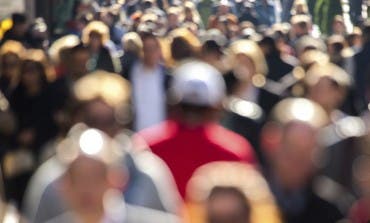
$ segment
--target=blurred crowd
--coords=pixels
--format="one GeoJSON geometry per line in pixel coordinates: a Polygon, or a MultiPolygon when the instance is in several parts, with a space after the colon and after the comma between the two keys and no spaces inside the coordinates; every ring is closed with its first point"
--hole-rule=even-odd
{"type": "Polygon", "coordinates": [[[63,23],[61,31],[52,35],[46,22],[41,17],[31,21],[25,14],[15,13],[1,22],[0,53],[0,157],[1,163],[0,196],[0,222],[63,223],[175,223],[179,222],[200,223],[366,223],[370,221],[370,98],[370,19],[359,16],[356,24],[350,22],[349,5],[344,6],[343,14],[334,16],[330,33],[323,34],[314,22],[306,0],[207,1],[157,0],[97,1],[76,1],[71,12],[71,18],[63,23]]]}

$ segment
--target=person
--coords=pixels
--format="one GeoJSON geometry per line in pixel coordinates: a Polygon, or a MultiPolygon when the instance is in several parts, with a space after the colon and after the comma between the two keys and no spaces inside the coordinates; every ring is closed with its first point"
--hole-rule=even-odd
{"type": "Polygon", "coordinates": [[[252,148],[248,142],[240,136],[224,128],[217,124],[219,111],[220,111],[225,94],[225,85],[220,73],[210,65],[199,61],[189,61],[176,69],[173,73],[174,78],[171,84],[170,90],[171,94],[170,103],[174,105],[170,119],[154,127],[139,132],[138,136],[143,138],[147,143],[152,152],[164,160],[170,169],[175,179],[180,194],[184,197],[186,184],[197,167],[212,161],[228,160],[231,161],[238,161],[256,164],[252,148]]]}
{"type": "MultiPolygon", "coordinates": [[[[84,123],[91,128],[96,128],[113,138],[120,143],[122,151],[125,151],[125,168],[129,177],[126,187],[121,189],[127,203],[161,211],[177,214],[180,203],[179,197],[169,171],[163,162],[156,156],[146,150],[139,153],[134,151],[138,151],[131,140],[130,131],[124,129],[125,125],[130,121],[130,107],[127,105],[131,95],[129,83],[118,74],[99,71],[87,75],[77,79],[72,88],[73,97],[78,101],[74,101],[68,117],[71,123],[69,129],[71,135],[76,128],[70,128],[79,123],[84,123]],[[114,95],[106,89],[115,89],[114,95]]],[[[40,166],[32,177],[27,188],[23,206],[24,213],[30,222],[43,223],[60,215],[68,209],[67,205],[59,192],[59,185],[62,177],[66,170],[66,167],[56,155],[56,145],[50,148],[53,155],[40,166]]],[[[61,140],[56,140],[55,144],[58,145],[61,140]]]]}
{"type": "Polygon", "coordinates": [[[162,222],[177,222],[176,217],[172,215],[163,213],[145,208],[126,204],[121,195],[120,191],[124,186],[126,177],[122,164],[124,151],[119,148],[119,144],[111,139],[104,133],[96,129],[80,126],[72,134],[62,141],[58,149],[57,154],[67,168],[58,184],[62,196],[69,208],[68,211],[45,222],[47,223],[82,222],[118,222],[147,222],[153,219],[162,222]]]}
{"type": "Polygon", "coordinates": [[[7,153],[4,158],[4,162],[7,166],[6,170],[17,169],[17,171],[6,172],[5,176],[6,194],[8,199],[14,199],[17,204],[21,203],[23,195],[27,182],[38,162],[43,146],[57,134],[58,130],[51,111],[51,107],[52,101],[50,96],[49,85],[46,75],[47,70],[43,63],[37,57],[37,52],[31,51],[23,61],[20,68],[20,78],[18,86],[9,97],[9,102],[11,110],[13,111],[17,121],[17,127],[14,133],[12,147],[7,153]],[[18,162],[12,162],[12,160],[18,160],[18,162]],[[20,165],[23,168],[15,168],[20,165]]]}
{"type": "Polygon", "coordinates": [[[133,96],[132,100],[133,106],[133,111],[136,113],[133,121],[133,128],[135,131],[139,131],[143,129],[157,124],[166,119],[166,104],[165,99],[170,79],[166,68],[161,63],[162,54],[161,51],[161,47],[158,39],[152,34],[143,34],[141,38],[143,44],[141,60],[136,62],[133,66],[131,71],[128,75],[128,79],[132,84],[133,96]],[[149,114],[148,111],[152,111],[149,114]]]}
{"type": "Polygon", "coordinates": [[[331,121],[326,128],[326,132],[330,132],[329,129],[334,133],[325,135],[327,138],[338,139],[325,145],[327,148],[325,155],[327,161],[322,164],[321,173],[337,183],[347,190],[349,194],[354,195],[356,190],[353,186],[352,168],[353,164],[361,152],[357,145],[358,141],[357,137],[362,135],[364,123],[359,117],[349,115],[342,111],[342,106],[346,99],[352,83],[350,76],[346,72],[336,65],[330,63],[324,64],[320,63],[312,66],[308,71],[305,78],[305,82],[307,87],[307,92],[306,97],[323,107],[331,121]]]}
{"type": "Polygon", "coordinates": [[[6,41],[11,40],[17,41],[21,43],[25,46],[25,47],[29,45],[28,41],[32,39],[30,34],[29,31],[28,33],[30,24],[29,23],[26,15],[21,13],[13,13],[11,16],[11,20],[13,24],[11,28],[5,32],[1,40],[0,45],[0,46],[4,44],[6,41]]]}
{"type": "Polygon", "coordinates": [[[131,72],[133,65],[140,59],[140,55],[142,51],[143,45],[141,38],[136,32],[130,32],[125,34],[122,38],[123,54],[121,58],[120,57],[122,70],[121,71],[121,75],[127,79],[128,79],[128,76],[131,72]]]}
{"type": "Polygon", "coordinates": [[[317,135],[320,129],[328,123],[328,118],[324,109],[317,104],[309,100],[301,98],[288,98],[278,103],[274,108],[271,114],[271,118],[265,125],[261,134],[261,144],[266,152],[269,166],[265,168],[265,175],[272,191],[276,198],[281,211],[284,222],[293,223],[298,222],[302,223],[307,222],[337,222],[343,218],[342,214],[335,205],[326,200],[319,192],[320,188],[314,189],[313,184],[313,180],[318,168],[315,164],[320,158],[321,151],[317,135]]]}
{"type": "MultiPolygon", "coordinates": [[[[23,60],[20,70],[20,80],[19,84],[10,97],[9,101],[12,109],[17,117],[18,123],[18,144],[24,146],[29,147],[35,156],[36,159],[42,147],[47,141],[55,136],[57,132],[57,128],[54,121],[50,110],[52,102],[50,97],[49,83],[47,79],[47,68],[43,62],[37,58],[37,52],[33,51],[30,51],[28,56],[23,60]]],[[[42,54],[44,52],[38,51],[42,54]]]]}
{"type": "Polygon", "coordinates": [[[118,68],[114,66],[116,65],[111,55],[111,53],[107,47],[108,41],[110,40],[109,29],[103,22],[97,21],[92,21],[83,29],[81,38],[83,43],[86,45],[90,52],[90,58],[87,67],[90,72],[101,69],[109,72],[113,72],[118,71],[118,68]]]}
{"type": "Polygon", "coordinates": [[[20,71],[19,68],[25,53],[25,49],[20,42],[15,41],[9,40],[1,46],[0,51],[0,60],[1,65],[0,72],[0,89],[7,98],[9,99],[10,94],[12,93],[18,84],[19,74],[20,71]]]}
{"type": "Polygon", "coordinates": [[[367,108],[367,104],[369,101],[369,88],[367,83],[369,83],[368,80],[370,69],[367,58],[369,57],[370,53],[370,20],[369,20],[364,23],[362,30],[363,47],[362,48],[359,52],[355,54],[354,58],[355,62],[355,76],[354,76],[356,87],[357,92],[356,94],[359,99],[359,108],[362,111],[367,108]]]}
{"type": "Polygon", "coordinates": [[[232,67],[224,76],[226,83],[229,99],[225,102],[224,107],[226,112],[221,121],[222,125],[231,130],[241,135],[251,142],[260,162],[263,164],[264,157],[259,148],[259,143],[258,141],[260,130],[264,121],[266,110],[273,98],[261,98],[262,94],[261,94],[263,86],[266,82],[265,75],[268,71],[268,68],[263,53],[258,45],[251,40],[239,40],[232,43],[229,47],[227,63],[232,67]]]}
{"type": "MultiPolygon", "coordinates": [[[[266,36],[258,43],[265,56],[268,69],[268,73],[266,74],[266,78],[270,81],[278,82],[284,78],[288,74],[292,71],[294,67],[289,63],[284,60],[281,56],[280,50],[278,49],[274,38],[272,37],[266,36]]],[[[265,108],[267,115],[271,111],[272,107],[280,100],[280,97],[275,94],[271,94],[270,92],[262,90],[261,93],[261,98],[271,98],[271,102],[265,108]]]]}
{"type": "Polygon", "coordinates": [[[280,214],[274,198],[270,190],[266,181],[260,172],[250,165],[237,162],[220,161],[208,163],[202,166],[197,169],[190,180],[187,186],[187,192],[185,202],[185,212],[188,216],[184,222],[205,223],[227,223],[231,222],[240,223],[251,223],[264,222],[277,223],[281,222],[280,214]]]}

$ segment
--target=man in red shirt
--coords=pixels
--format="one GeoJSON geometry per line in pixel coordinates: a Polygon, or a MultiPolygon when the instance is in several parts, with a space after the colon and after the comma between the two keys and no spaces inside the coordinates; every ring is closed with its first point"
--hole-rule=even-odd
{"type": "Polygon", "coordinates": [[[139,134],[146,142],[153,152],[164,160],[169,167],[173,174],[180,193],[184,198],[186,185],[195,170],[199,167],[207,163],[214,161],[239,161],[251,163],[255,163],[255,159],[253,151],[249,143],[242,137],[224,128],[217,123],[219,119],[222,102],[225,96],[225,84],[221,75],[215,68],[203,62],[195,61],[184,63],[174,71],[174,78],[171,86],[169,101],[174,105],[172,118],[157,126],[142,131],[139,134]]]}

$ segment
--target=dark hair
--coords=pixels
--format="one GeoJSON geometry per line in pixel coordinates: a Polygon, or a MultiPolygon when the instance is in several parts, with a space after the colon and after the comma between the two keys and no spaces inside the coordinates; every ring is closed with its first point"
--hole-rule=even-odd
{"type": "Polygon", "coordinates": [[[276,45],[274,38],[273,38],[269,36],[264,36],[262,40],[259,43],[259,45],[263,45],[263,46],[267,47],[268,51],[268,55],[266,56],[279,56],[280,53],[276,45]]]}
{"type": "Polygon", "coordinates": [[[27,59],[22,62],[22,63],[20,71],[21,71],[21,76],[25,75],[25,70],[26,66],[31,65],[32,65],[36,68],[37,72],[38,75],[41,83],[42,88],[46,87],[48,83],[47,78],[46,72],[46,68],[43,64],[42,62],[29,59],[27,59]]]}
{"type": "Polygon", "coordinates": [[[181,37],[175,37],[172,42],[171,45],[171,54],[173,59],[176,60],[180,60],[188,58],[195,56],[193,50],[192,46],[183,38],[181,37]]]}
{"type": "Polygon", "coordinates": [[[27,18],[25,14],[21,13],[13,13],[11,16],[12,22],[15,24],[13,25],[24,24],[27,22],[27,18]]]}
{"type": "MultiPolygon", "coordinates": [[[[240,206],[239,213],[237,213],[237,216],[232,216],[233,217],[234,217],[239,219],[233,219],[237,222],[250,222],[251,208],[249,200],[247,198],[243,192],[238,188],[230,186],[215,186],[211,191],[208,198],[208,201],[210,201],[219,195],[229,195],[235,197],[238,202],[240,206]]],[[[213,219],[216,217],[212,216],[208,216],[208,223],[221,222],[223,221],[219,219],[213,219]]],[[[231,217],[230,215],[226,217],[231,217]]]]}

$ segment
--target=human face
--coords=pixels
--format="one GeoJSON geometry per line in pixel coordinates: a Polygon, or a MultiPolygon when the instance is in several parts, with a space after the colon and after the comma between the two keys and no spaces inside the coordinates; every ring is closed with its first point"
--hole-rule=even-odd
{"type": "Polygon", "coordinates": [[[273,157],[274,168],[278,176],[277,176],[281,184],[288,189],[299,189],[304,187],[310,180],[315,171],[314,155],[318,147],[316,133],[314,129],[306,124],[302,123],[291,123],[284,129],[280,145],[277,152],[273,157]]]}
{"type": "Polygon", "coordinates": [[[252,77],[255,73],[255,67],[253,62],[250,58],[243,54],[238,54],[236,57],[236,65],[234,69],[235,76],[240,80],[238,81],[246,82],[250,82],[252,78],[252,77]]]}
{"type": "Polygon", "coordinates": [[[103,198],[105,193],[108,189],[107,174],[107,167],[101,162],[87,157],[81,156],[71,164],[65,179],[65,187],[66,197],[70,205],[74,210],[83,214],[93,214],[102,211],[103,203],[103,198]]]}
{"type": "Polygon", "coordinates": [[[249,215],[248,210],[244,210],[244,204],[241,203],[241,198],[237,197],[237,195],[230,193],[226,192],[222,192],[215,195],[208,199],[207,204],[207,223],[249,223],[249,215]]]}
{"type": "Polygon", "coordinates": [[[320,105],[324,108],[329,112],[339,107],[341,104],[344,98],[343,92],[337,84],[328,78],[321,78],[317,83],[309,87],[308,92],[308,97],[312,100],[320,105]]]}
{"type": "Polygon", "coordinates": [[[145,65],[147,65],[149,67],[153,67],[159,63],[161,58],[161,52],[159,43],[156,39],[152,38],[148,38],[143,41],[143,58],[145,65]]]}

